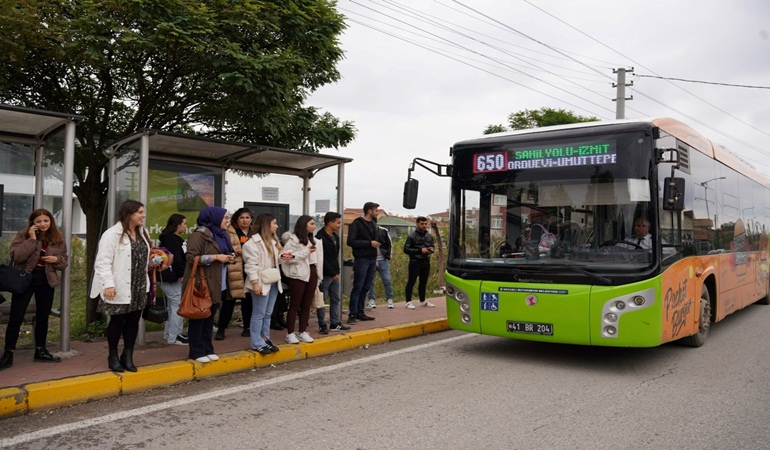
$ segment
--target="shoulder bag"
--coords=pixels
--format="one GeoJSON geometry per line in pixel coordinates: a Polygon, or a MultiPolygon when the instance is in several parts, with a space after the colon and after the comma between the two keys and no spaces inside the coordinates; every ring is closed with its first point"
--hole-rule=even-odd
{"type": "Polygon", "coordinates": [[[23,294],[31,287],[32,276],[25,271],[16,269],[12,265],[0,264],[0,291],[7,292],[14,294],[23,294]]]}
{"type": "Polygon", "coordinates": [[[157,290],[157,268],[154,267],[150,269],[151,273],[151,288],[148,294],[148,300],[141,316],[147,321],[160,324],[166,322],[168,319],[168,311],[166,305],[165,296],[160,294],[157,290]]]}
{"type": "Polygon", "coordinates": [[[189,280],[182,295],[181,302],[178,312],[179,316],[192,320],[198,320],[208,318],[211,314],[212,300],[210,294],[204,271],[202,267],[198,267],[200,256],[195,256],[193,265],[189,280]]]}

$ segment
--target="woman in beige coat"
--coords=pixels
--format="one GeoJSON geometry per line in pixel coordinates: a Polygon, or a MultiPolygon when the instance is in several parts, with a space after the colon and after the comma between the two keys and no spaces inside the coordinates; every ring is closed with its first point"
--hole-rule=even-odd
{"type": "Polygon", "coordinates": [[[253,233],[251,225],[252,217],[250,210],[246,208],[239,208],[232,216],[227,231],[228,237],[235,253],[235,262],[227,266],[227,294],[222,300],[215,340],[223,340],[225,336],[225,330],[229,325],[233,315],[236,301],[241,299],[241,310],[243,318],[244,329],[241,336],[249,336],[249,330],[252,306],[250,297],[244,289],[244,282],[245,278],[242,255],[242,245],[246,243],[253,233]]]}

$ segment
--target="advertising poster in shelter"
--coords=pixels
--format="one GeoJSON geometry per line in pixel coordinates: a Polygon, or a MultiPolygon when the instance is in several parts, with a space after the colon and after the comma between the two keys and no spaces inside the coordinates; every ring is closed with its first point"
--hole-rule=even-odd
{"type": "Polygon", "coordinates": [[[187,234],[181,235],[184,240],[195,228],[198,215],[201,209],[208,206],[215,206],[221,203],[221,173],[218,169],[161,162],[154,162],[148,172],[148,199],[146,224],[152,238],[155,243],[171,215],[177,213],[184,215],[188,224],[187,234]]]}

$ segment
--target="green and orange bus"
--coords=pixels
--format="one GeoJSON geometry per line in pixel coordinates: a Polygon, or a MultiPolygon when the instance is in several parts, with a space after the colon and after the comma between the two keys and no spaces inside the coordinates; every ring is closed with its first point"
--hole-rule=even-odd
{"type": "Polygon", "coordinates": [[[416,165],[436,164],[435,174],[451,177],[451,202],[446,281],[447,314],[450,327],[467,332],[537,341],[601,346],[652,347],[676,340],[691,346],[704,345],[710,325],[753,303],[768,304],[768,226],[770,222],[770,180],[732,152],[710,141],[688,126],[674,119],[626,120],[574,124],[494,134],[456,143],[451,149],[451,166],[418,159],[412,164],[404,192],[404,207],[415,207],[418,183],[411,175],[416,165]],[[647,227],[643,236],[635,235],[634,224],[638,221],[647,227]]]}

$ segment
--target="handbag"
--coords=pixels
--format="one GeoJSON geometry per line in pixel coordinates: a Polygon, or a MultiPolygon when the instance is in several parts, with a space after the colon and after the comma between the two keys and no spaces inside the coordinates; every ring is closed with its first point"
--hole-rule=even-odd
{"type": "Polygon", "coordinates": [[[323,293],[317,286],[314,293],[312,307],[316,309],[324,308],[325,306],[323,293]]]}
{"type": "Polygon", "coordinates": [[[156,268],[151,268],[151,288],[148,297],[148,301],[142,313],[142,317],[147,321],[160,324],[165,323],[168,319],[168,314],[165,297],[164,295],[158,295],[157,288],[157,272],[156,268]]]}
{"type": "Polygon", "coordinates": [[[7,292],[14,294],[22,294],[28,291],[30,287],[32,279],[32,276],[24,271],[15,268],[9,265],[4,264],[0,264],[0,291],[7,292]]]}
{"type": "Polygon", "coordinates": [[[179,316],[192,320],[198,320],[208,318],[211,314],[212,301],[205,276],[203,268],[198,266],[200,256],[195,256],[189,280],[182,295],[181,302],[178,312],[179,316]]]}
{"type": "Polygon", "coordinates": [[[278,268],[268,268],[261,271],[260,279],[263,284],[270,284],[278,282],[281,278],[280,271],[278,268]]]}

